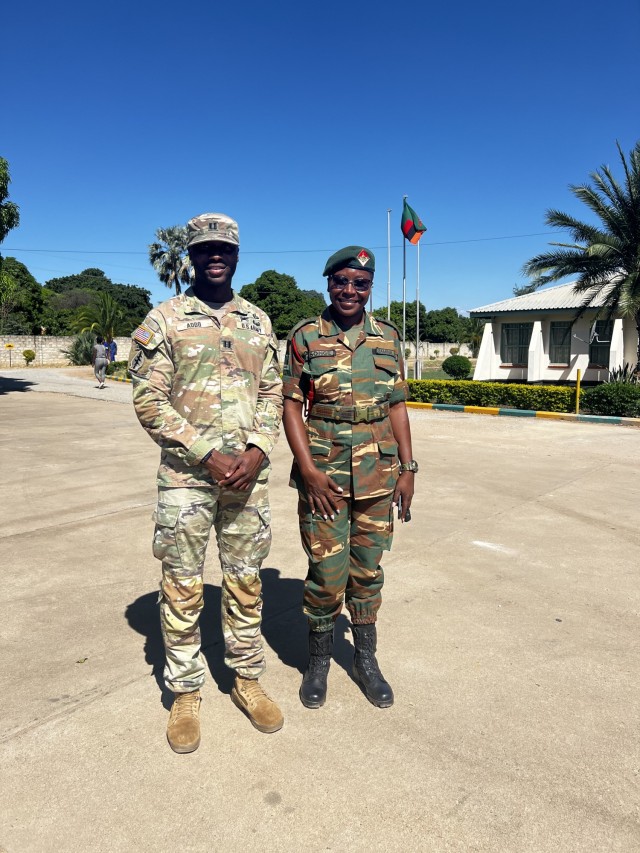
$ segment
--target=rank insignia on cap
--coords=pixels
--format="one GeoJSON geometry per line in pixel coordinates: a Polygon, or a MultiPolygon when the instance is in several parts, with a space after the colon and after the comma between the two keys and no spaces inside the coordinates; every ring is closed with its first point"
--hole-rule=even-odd
{"type": "Polygon", "coordinates": [[[363,249],[357,256],[357,259],[363,267],[369,262],[370,258],[369,254],[363,249]]]}
{"type": "Polygon", "coordinates": [[[144,324],[141,324],[136,330],[133,335],[134,339],[144,346],[148,343],[153,336],[153,331],[148,327],[144,324]]]}

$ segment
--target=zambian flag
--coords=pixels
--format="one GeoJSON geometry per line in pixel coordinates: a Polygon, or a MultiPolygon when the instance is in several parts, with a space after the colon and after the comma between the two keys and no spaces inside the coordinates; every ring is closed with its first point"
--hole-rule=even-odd
{"type": "Polygon", "coordinates": [[[413,209],[409,206],[405,200],[403,204],[403,210],[401,224],[401,229],[404,236],[408,241],[414,245],[418,243],[422,235],[427,229],[413,209]]]}

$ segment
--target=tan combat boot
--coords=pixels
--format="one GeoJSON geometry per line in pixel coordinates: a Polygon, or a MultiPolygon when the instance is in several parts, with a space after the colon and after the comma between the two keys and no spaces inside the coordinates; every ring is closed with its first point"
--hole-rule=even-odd
{"type": "Polygon", "coordinates": [[[200,690],[176,694],[171,710],[167,730],[167,739],[172,749],[177,753],[188,753],[196,750],[200,743],[199,709],[201,700],[200,690]]]}
{"type": "Polygon", "coordinates": [[[260,731],[266,733],[273,733],[282,728],[284,721],[282,713],[276,704],[264,691],[257,679],[248,679],[237,675],[231,694],[232,700],[237,707],[247,715],[254,726],[260,731]]]}

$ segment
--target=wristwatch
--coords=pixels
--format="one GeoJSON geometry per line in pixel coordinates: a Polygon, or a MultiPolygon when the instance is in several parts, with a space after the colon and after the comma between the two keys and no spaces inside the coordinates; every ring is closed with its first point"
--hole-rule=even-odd
{"type": "Polygon", "coordinates": [[[417,473],[419,469],[418,462],[415,460],[411,460],[400,464],[399,468],[400,472],[409,471],[407,472],[417,473]]]}

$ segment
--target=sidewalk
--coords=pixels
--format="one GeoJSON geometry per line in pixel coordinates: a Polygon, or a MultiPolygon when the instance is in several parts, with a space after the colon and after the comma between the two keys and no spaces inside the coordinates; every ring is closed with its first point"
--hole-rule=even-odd
{"type": "Polygon", "coordinates": [[[165,742],[166,699],[161,690],[162,648],[156,609],[159,569],[150,552],[158,451],[134,419],[128,384],[93,390],[91,378],[39,377],[32,369],[0,375],[0,460],[3,506],[0,542],[6,584],[0,605],[3,664],[0,674],[0,849],[12,853],[152,853],[381,851],[486,851],[492,853],[640,850],[638,786],[640,776],[638,671],[640,435],[621,427],[514,418],[480,418],[453,412],[411,411],[415,456],[421,463],[411,525],[397,526],[393,550],[385,558],[386,587],[379,625],[379,660],[397,695],[393,709],[371,707],[350,678],[351,638],[341,616],[326,706],[314,712],[304,709],[296,696],[305,659],[306,629],[300,610],[304,560],[298,537],[295,494],[287,485],[290,455],[283,436],[274,454],[272,480],[273,548],[264,568],[264,632],[268,665],[264,686],[282,705],[286,726],[274,735],[259,734],[231,703],[219,621],[220,573],[215,546],[208,553],[203,641],[211,674],[203,691],[201,749],[188,756],[175,755],[165,742]]]}

